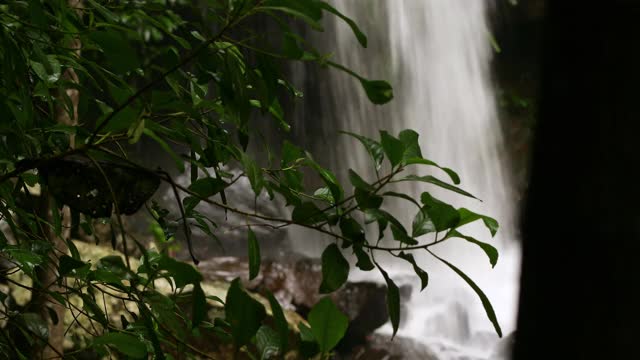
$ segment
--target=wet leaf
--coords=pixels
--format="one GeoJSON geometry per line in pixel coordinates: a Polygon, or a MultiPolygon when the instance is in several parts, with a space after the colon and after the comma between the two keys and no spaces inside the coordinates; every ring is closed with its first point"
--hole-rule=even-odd
{"type": "Polygon", "coordinates": [[[365,271],[369,271],[374,269],[375,267],[369,256],[366,252],[362,247],[363,246],[354,245],[354,253],[357,257],[357,261],[356,265],[360,270],[365,271]]]}
{"type": "Polygon", "coordinates": [[[343,14],[342,13],[325,2],[321,2],[320,5],[323,9],[339,17],[348,24],[351,29],[356,37],[361,46],[365,48],[367,47],[367,38],[365,34],[361,31],[356,22],[351,19],[343,14]]]}
{"type": "Polygon", "coordinates": [[[381,144],[374,140],[361,135],[345,131],[341,131],[341,133],[351,136],[359,140],[365,148],[375,163],[376,169],[380,169],[381,166],[384,159],[384,151],[381,144]]]}
{"type": "Polygon", "coordinates": [[[349,169],[348,174],[349,174],[349,178],[351,183],[355,188],[363,190],[367,192],[370,192],[374,190],[373,186],[372,186],[363,179],[356,172],[351,169],[349,169]]]}
{"type": "Polygon", "coordinates": [[[271,308],[272,314],[274,321],[275,328],[278,333],[280,337],[280,342],[279,347],[282,353],[286,352],[288,344],[289,330],[289,326],[281,306],[277,300],[271,292],[267,292],[267,297],[269,301],[271,308]]]}
{"type": "Polygon", "coordinates": [[[406,253],[401,251],[397,256],[409,262],[413,267],[414,271],[421,281],[421,291],[425,289],[428,285],[429,279],[428,273],[418,266],[413,255],[414,254],[406,253]]]}
{"type": "Polygon", "coordinates": [[[456,185],[460,184],[460,177],[456,172],[449,168],[439,166],[438,164],[430,160],[422,158],[412,158],[407,158],[403,161],[405,165],[419,164],[437,167],[448,174],[451,179],[456,185]]]}
{"type": "Polygon", "coordinates": [[[334,304],[329,297],[324,297],[312,308],[308,316],[308,320],[314,337],[318,344],[322,353],[327,353],[335,347],[345,334],[349,323],[348,317],[341,312],[334,304]]]}
{"type": "Polygon", "coordinates": [[[440,187],[457,193],[471,198],[478,199],[470,193],[453,185],[447,183],[436,178],[432,176],[423,176],[409,175],[404,178],[397,181],[416,181],[428,183],[433,184],[440,187]]]}
{"type": "Polygon", "coordinates": [[[194,286],[192,294],[192,328],[196,328],[206,319],[207,315],[207,303],[205,294],[200,284],[196,283],[194,286]]]}
{"type": "Polygon", "coordinates": [[[445,264],[450,268],[464,280],[476,293],[480,299],[482,304],[489,319],[493,325],[495,330],[499,337],[502,337],[502,331],[499,324],[495,313],[490,301],[481,289],[475,284],[471,278],[470,278],[459,269],[452,264],[429,251],[432,255],[445,264]]]}
{"type": "Polygon", "coordinates": [[[462,234],[455,230],[451,230],[447,233],[446,238],[459,238],[464,239],[472,243],[477,245],[485,252],[489,259],[490,263],[494,268],[497,263],[499,254],[497,249],[491,245],[480,241],[472,237],[462,234]]]}
{"type": "Polygon", "coordinates": [[[59,262],[59,270],[60,276],[66,276],[71,273],[75,269],[82,268],[87,264],[83,262],[75,259],[66,255],[61,255],[59,262]]]}
{"type": "Polygon", "coordinates": [[[306,224],[312,225],[327,220],[326,214],[319,209],[314,203],[310,202],[304,202],[299,205],[295,207],[292,213],[292,220],[297,223],[306,224]]]}
{"type": "Polygon", "coordinates": [[[436,230],[435,226],[429,217],[428,213],[426,209],[421,208],[416,215],[412,223],[412,237],[418,237],[424,235],[428,233],[435,232],[436,230]]]}
{"type": "Polygon", "coordinates": [[[492,236],[495,236],[498,230],[499,226],[498,222],[494,219],[490,217],[483,215],[475,213],[465,208],[459,208],[458,211],[460,219],[456,227],[460,227],[464,225],[481,219],[487,228],[491,233],[492,236]]]}
{"type": "Polygon", "coordinates": [[[377,267],[383,276],[387,285],[387,294],[386,298],[388,311],[393,330],[393,334],[392,337],[394,337],[397,332],[399,327],[400,315],[400,294],[399,289],[392,279],[388,276],[387,272],[379,266],[377,267]]]}
{"type": "Polygon", "coordinates": [[[136,359],[147,358],[147,349],[145,344],[136,337],[127,333],[117,332],[111,332],[95,338],[92,342],[93,346],[100,345],[108,345],[125,355],[136,359]]]}
{"type": "Polygon", "coordinates": [[[386,131],[380,131],[381,140],[381,144],[386,155],[390,162],[393,167],[397,166],[402,160],[405,150],[405,146],[402,141],[392,136],[386,131]]]}
{"type": "Polygon", "coordinates": [[[172,277],[177,288],[182,288],[189,284],[196,284],[202,281],[202,276],[194,267],[189,264],[182,262],[176,260],[167,256],[163,256],[158,263],[158,269],[167,271],[167,275],[172,277]]]}
{"type": "Polygon", "coordinates": [[[248,248],[249,270],[249,280],[252,280],[258,276],[260,269],[261,264],[260,247],[255,234],[249,226],[248,231],[248,248]]]}
{"type": "Polygon", "coordinates": [[[431,196],[427,191],[421,194],[421,200],[424,205],[423,209],[427,214],[438,232],[455,227],[458,224],[460,217],[457,210],[450,205],[443,202],[431,196]]]}
{"type": "Polygon", "coordinates": [[[249,343],[257,332],[266,316],[266,312],[263,305],[248,294],[243,288],[240,282],[240,279],[236,278],[232,282],[227,294],[225,302],[225,319],[230,324],[234,342],[238,348],[249,343]]]}
{"type": "Polygon", "coordinates": [[[393,89],[389,83],[385,81],[381,80],[368,80],[360,77],[361,84],[365,91],[367,96],[372,103],[379,105],[385,104],[389,102],[393,99],[393,89]]]}
{"type": "Polygon", "coordinates": [[[321,257],[322,267],[322,282],[318,291],[322,294],[330,293],[335,291],[338,289],[347,281],[350,267],[349,264],[342,254],[340,250],[336,244],[330,244],[324,251],[321,257]]]}

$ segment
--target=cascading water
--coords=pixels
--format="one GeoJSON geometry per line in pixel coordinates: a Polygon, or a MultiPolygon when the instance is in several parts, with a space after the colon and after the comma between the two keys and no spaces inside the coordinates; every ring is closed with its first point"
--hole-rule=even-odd
{"type": "MultiPolygon", "coordinates": [[[[454,263],[473,279],[485,292],[493,304],[504,333],[508,334],[515,329],[515,321],[520,255],[514,221],[514,202],[508,173],[505,169],[501,130],[496,111],[490,75],[491,45],[487,21],[489,2],[481,0],[335,0],[333,5],[356,20],[370,36],[370,49],[359,50],[350,29],[342,23],[335,23],[335,39],[326,46],[336,50],[334,59],[370,78],[386,78],[394,85],[395,100],[384,108],[371,105],[353,79],[339,73],[323,74],[315,80],[301,68],[296,69],[298,78],[307,80],[307,88],[320,88],[321,94],[329,94],[314,108],[299,109],[307,122],[316,117],[322,137],[316,141],[316,153],[321,153],[330,168],[353,168],[363,172],[370,167],[370,160],[352,139],[333,138],[339,128],[375,137],[377,129],[386,129],[394,133],[407,128],[416,130],[421,136],[421,146],[425,157],[456,170],[462,179],[461,187],[481,198],[482,202],[428,188],[422,188],[458,207],[463,207],[495,217],[502,225],[498,235],[491,241],[487,229],[473,224],[462,229],[465,234],[493,243],[501,253],[497,266],[493,270],[483,252],[463,240],[455,239],[434,248],[434,252],[454,263]]],[[[487,358],[498,340],[479,300],[463,280],[425,253],[417,259],[430,274],[430,285],[422,294],[415,290],[407,306],[409,314],[403,318],[400,334],[416,339],[432,347],[442,359],[487,358]]],[[[398,282],[411,281],[411,270],[407,265],[389,261],[384,265],[398,282]]],[[[407,222],[414,216],[415,208],[398,206],[393,210],[407,222]]],[[[352,278],[369,278],[373,275],[352,273],[352,278]]],[[[302,251],[308,250],[308,243],[304,242],[296,248],[302,251]]],[[[328,31],[318,38],[327,44],[328,31]]]]}

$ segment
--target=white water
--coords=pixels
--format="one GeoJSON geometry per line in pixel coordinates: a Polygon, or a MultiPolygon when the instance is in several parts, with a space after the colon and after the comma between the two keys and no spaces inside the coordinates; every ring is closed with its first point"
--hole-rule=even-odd
{"type": "MultiPolygon", "coordinates": [[[[343,74],[323,72],[315,85],[333,91],[332,95],[321,100],[322,135],[332,137],[338,129],[344,129],[377,137],[377,129],[387,129],[395,133],[408,127],[421,134],[421,146],[425,157],[456,170],[462,179],[462,187],[482,199],[483,203],[428,187],[413,190],[426,190],[458,207],[463,207],[495,217],[502,227],[494,240],[480,223],[464,228],[463,233],[494,244],[500,252],[499,264],[492,270],[484,253],[472,244],[456,238],[435,248],[435,252],[463,270],[483,289],[493,304],[505,336],[515,329],[520,253],[514,221],[514,200],[508,172],[505,167],[501,130],[497,115],[490,73],[492,50],[488,33],[489,2],[479,0],[334,0],[334,5],[359,23],[370,37],[370,49],[360,50],[350,28],[339,23],[319,37],[328,49],[337,49],[334,59],[370,78],[386,78],[394,85],[395,98],[392,104],[381,107],[370,105],[354,80],[343,74]],[[333,31],[336,35],[334,41],[326,41],[333,31]]],[[[467,285],[450,270],[425,254],[417,258],[430,275],[430,286],[422,293],[415,291],[408,305],[409,312],[402,320],[400,334],[414,338],[432,347],[442,359],[475,358],[488,358],[498,340],[478,298],[467,285]]],[[[349,166],[363,173],[369,168],[369,159],[353,140],[328,138],[323,148],[315,151],[333,168],[349,166]]],[[[417,281],[409,266],[388,260],[385,265],[398,283],[409,282],[416,287],[417,281]]],[[[407,222],[415,214],[415,207],[397,205],[394,209],[407,222]]],[[[372,274],[352,274],[351,280],[370,278],[372,274]]],[[[446,174],[431,172],[445,180],[446,174]]],[[[307,118],[319,115],[306,113],[307,118]]]]}

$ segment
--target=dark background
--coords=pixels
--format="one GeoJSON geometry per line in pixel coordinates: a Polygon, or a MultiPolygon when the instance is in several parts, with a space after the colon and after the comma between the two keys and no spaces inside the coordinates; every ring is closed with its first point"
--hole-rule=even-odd
{"type": "Polygon", "coordinates": [[[533,150],[531,174],[523,214],[523,267],[520,310],[515,359],[640,359],[640,283],[639,279],[640,231],[640,168],[638,164],[640,141],[640,1],[548,1],[544,32],[541,91],[538,123],[533,150]]]}

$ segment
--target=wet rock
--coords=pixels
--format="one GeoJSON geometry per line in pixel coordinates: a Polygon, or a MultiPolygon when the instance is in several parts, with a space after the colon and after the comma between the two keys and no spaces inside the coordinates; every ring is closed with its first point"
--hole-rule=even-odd
{"type": "Polygon", "coordinates": [[[368,336],[366,343],[355,347],[348,353],[336,356],[336,360],[429,360],[440,360],[429,347],[411,339],[397,336],[392,341],[390,335],[373,334],[368,336]]]}

